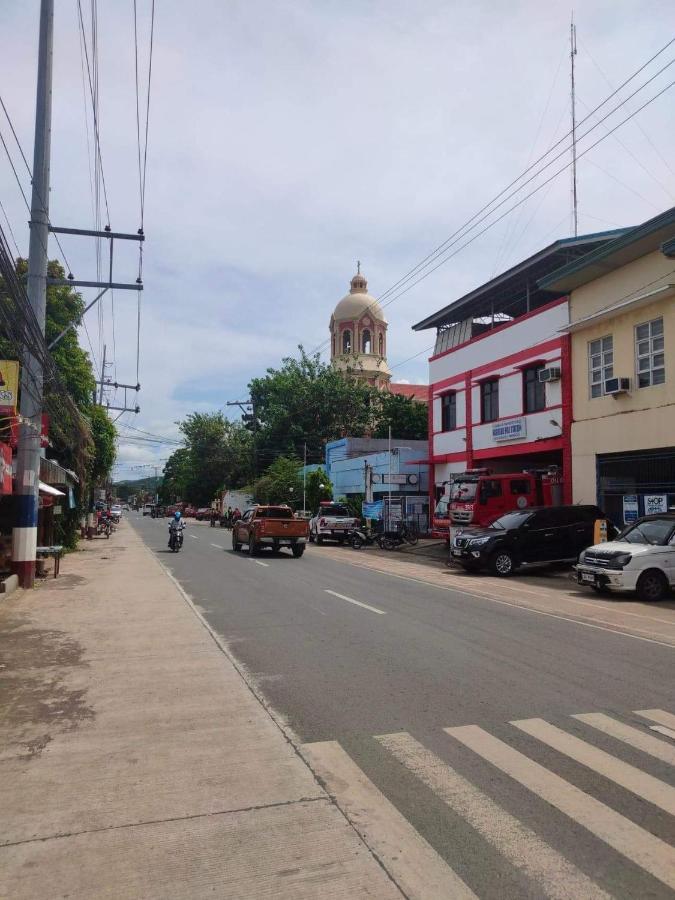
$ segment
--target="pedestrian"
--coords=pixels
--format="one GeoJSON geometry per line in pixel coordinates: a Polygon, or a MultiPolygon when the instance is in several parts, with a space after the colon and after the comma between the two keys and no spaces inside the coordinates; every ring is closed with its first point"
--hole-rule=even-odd
{"type": "Polygon", "coordinates": [[[216,508],[213,506],[211,507],[210,516],[210,527],[215,527],[216,520],[217,516],[217,512],[216,508]]]}
{"type": "Polygon", "coordinates": [[[241,517],[241,512],[238,507],[235,507],[235,508],[232,513],[232,525],[238,521],[241,517]]]}
{"type": "Polygon", "coordinates": [[[233,511],[231,506],[228,506],[226,516],[226,527],[231,529],[233,522],[233,511]]]}

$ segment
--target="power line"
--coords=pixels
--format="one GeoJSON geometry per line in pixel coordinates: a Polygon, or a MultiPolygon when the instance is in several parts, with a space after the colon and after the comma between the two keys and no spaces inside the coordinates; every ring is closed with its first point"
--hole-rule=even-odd
{"type": "MultiPolygon", "coordinates": [[[[385,306],[397,299],[424,278],[418,279],[409,287],[392,297],[390,295],[412,279],[424,269],[428,267],[451,247],[464,237],[505,203],[559,159],[569,151],[569,145],[565,148],[506,197],[507,192],[518,183],[553,151],[571,135],[571,130],[567,133],[524,171],[453,233],[441,244],[393,285],[376,298],[376,304],[387,298],[385,306]]],[[[633,80],[660,55],[675,42],[674,37],[640,67],[577,124],[577,129],[607,103],[624,87],[633,80]]],[[[649,84],[671,65],[675,62],[674,58],[658,71],[626,98],[583,134],[579,140],[584,138],[649,84]]],[[[632,118],[663,92],[661,91],[622,122],[618,127],[632,118]]],[[[317,352],[330,343],[330,338],[323,341],[310,352],[317,352]]],[[[430,274],[439,266],[437,265],[426,274],[430,274]]],[[[616,127],[609,132],[607,136],[615,131],[616,127]]],[[[548,183],[546,180],[540,187],[548,183]]],[[[568,165],[559,171],[564,171],[568,165]]],[[[495,221],[501,221],[501,217],[495,221]]],[[[667,89],[673,85],[668,85],[667,89]]]]}
{"type": "Polygon", "coordinates": [[[2,212],[6,221],[7,226],[13,241],[15,248],[17,252],[17,258],[21,258],[22,256],[8,216],[6,211],[0,199],[0,209],[2,212]]]}

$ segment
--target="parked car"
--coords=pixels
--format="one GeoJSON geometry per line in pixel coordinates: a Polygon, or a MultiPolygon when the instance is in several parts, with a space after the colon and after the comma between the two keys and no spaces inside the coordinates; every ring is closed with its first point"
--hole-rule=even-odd
{"type": "Polygon", "coordinates": [[[195,518],[199,521],[206,520],[210,518],[211,512],[211,507],[203,507],[197,509],[195,513],[195,518]]]}
{"type": "Polygon", "coordinates": [[[196,508],[192,506],[186,506],[183,512],[183,517],[195,517],[197,512],[196,508]]]}
{"type": "MultiPolygon", "coordinates": [[[[468,570],[487,569],[497,576],[507,577],[524,565],[539,565],[556,562],[575,561],[581,551],[593,543],[595,520],[607,518],[597,506],[578,506],[566,505],[554,507],[538,507],[508,512],[486,527],[462,529],[454,538],[451,548],[451,558],[468,570]]],[[[608,525],[613,534],[617,530],[608,525]]]]}
{"type": "Polygon", "coordinates": [[[154,504],[150,503],[147,503],[143,505],[142,510],[142,515],[144,516],[148,515],[152,515],[154,507],[154,504]]]}
{"type": "Polygon", "coordinates": [[[308,523],[304,520],[295,518],[290,507],[283,505],[277,506],[257,506],[247,510],[239,520],[233,524],[232,535],[232,549],[239,552],[243,544],[247,544],[249,555],[255,555],[262,547],[268,547],[277,552],[282,547],[290,547],[294,557],[299,558],[303,555],[309,532],[308,523]]]}
{"type": "Polygon", "coordinates": [[[607,590],[619,592],[636,591],[639,599],[646,602],[658,601],[664,598],[675,585],[675,513],[665,513],[641,518],[628,526],[613,540],[588,547],[580,554],[576,571],[579,584],[589,586],[599,592],[607,590]]]}
{"type": "Polygon", "coordinates": [[[121,505],[117,504],[113,504],[110,508],[110,514],[113,519],[119,522],[121,518],[122,513],[122,509],[121,505]]]}
{"type": "Polygon", "coordinates": [[[320,502],[320,508],[316,515],[310,520],[309,542],[315,542],[320,545],[326,539],[336,540],[342,545],[351,533],[360,523],[359,518],[353,516],[347,507],[342,504],[328,501],[320,502]]]}

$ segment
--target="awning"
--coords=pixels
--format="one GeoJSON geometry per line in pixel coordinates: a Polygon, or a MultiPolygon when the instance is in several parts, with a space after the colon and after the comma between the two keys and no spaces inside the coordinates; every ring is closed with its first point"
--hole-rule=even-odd
{"type": "Polygon", "coordinates": [[[45,483],[39,480],[39,491],[53,496],[66,496],[65,493],[52,486],[45,483]]]}

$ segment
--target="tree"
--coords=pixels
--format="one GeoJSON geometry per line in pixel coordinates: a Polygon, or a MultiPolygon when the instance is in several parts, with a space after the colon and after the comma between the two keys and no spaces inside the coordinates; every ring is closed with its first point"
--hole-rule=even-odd
{"type": "Polygon", "coordinates": [[[254,421],[250,426],[256,436],[256,447],[263,457],[266,451],[302,456],[306,442],[308,459],[317,461],[323,458],[325,442],[347,435],[361,436],[369,432],[372,425],[372,400],[375,392],[371,387],[351,378],[320,361],[319,354],[308,356],[300,345],[298,359],[285,357],[279,369],[268,368],[266,376],[253,379],[248,386],[254,410],[254,421]]]}
{"type": "Polygon", "coordinates": [[[288,504],[295,507],[302,501],[302,482],[300,478],[300,471],[302,463],[296,458],[282,456],[275,460],[267,469],[263,476],[254,483],[253,490],[255,502],[270,504],[288,504]]]}
{"type": "Polygon", "coordinates": [[[179,448],[172,453],[165,464],[162,480],[159,491],[160,500],[166,504],[186,499],[188,492],[188,486],[190,479],[190,467],[191,463],[190,452],[188,448],[179,448]]]}
{"type": "Polygon", "coordinates": [[[116,432],[115,427],[104,408],[100,406],[92,406],[89,412],[89,417],[94,447],[94,454],[91,465],[90,476],[92,483],[96,483],[105,480],[109,475],[115,460],[116,452],[115,442],[116,438],[116,432]]]}
{"type": "Polygon", "coordinates": [[[381,391],[376,398],[376,413],[377,423],[374,433],[374,438],[387,438],[389,425],[391,425],[392,435],[398,439],[417,440],[426,440],[428,436],[428,409],[426,405],[404,396],[381,391]]]}
{"type": "Polygon", "coordinates": [[[331,500],[333,495],[333,487],[325,470],[321,466],[319,468],[309,473],[306,478],[306,498],[307,508],[314,513],[318,510],[321,501],[331,500]]]}

